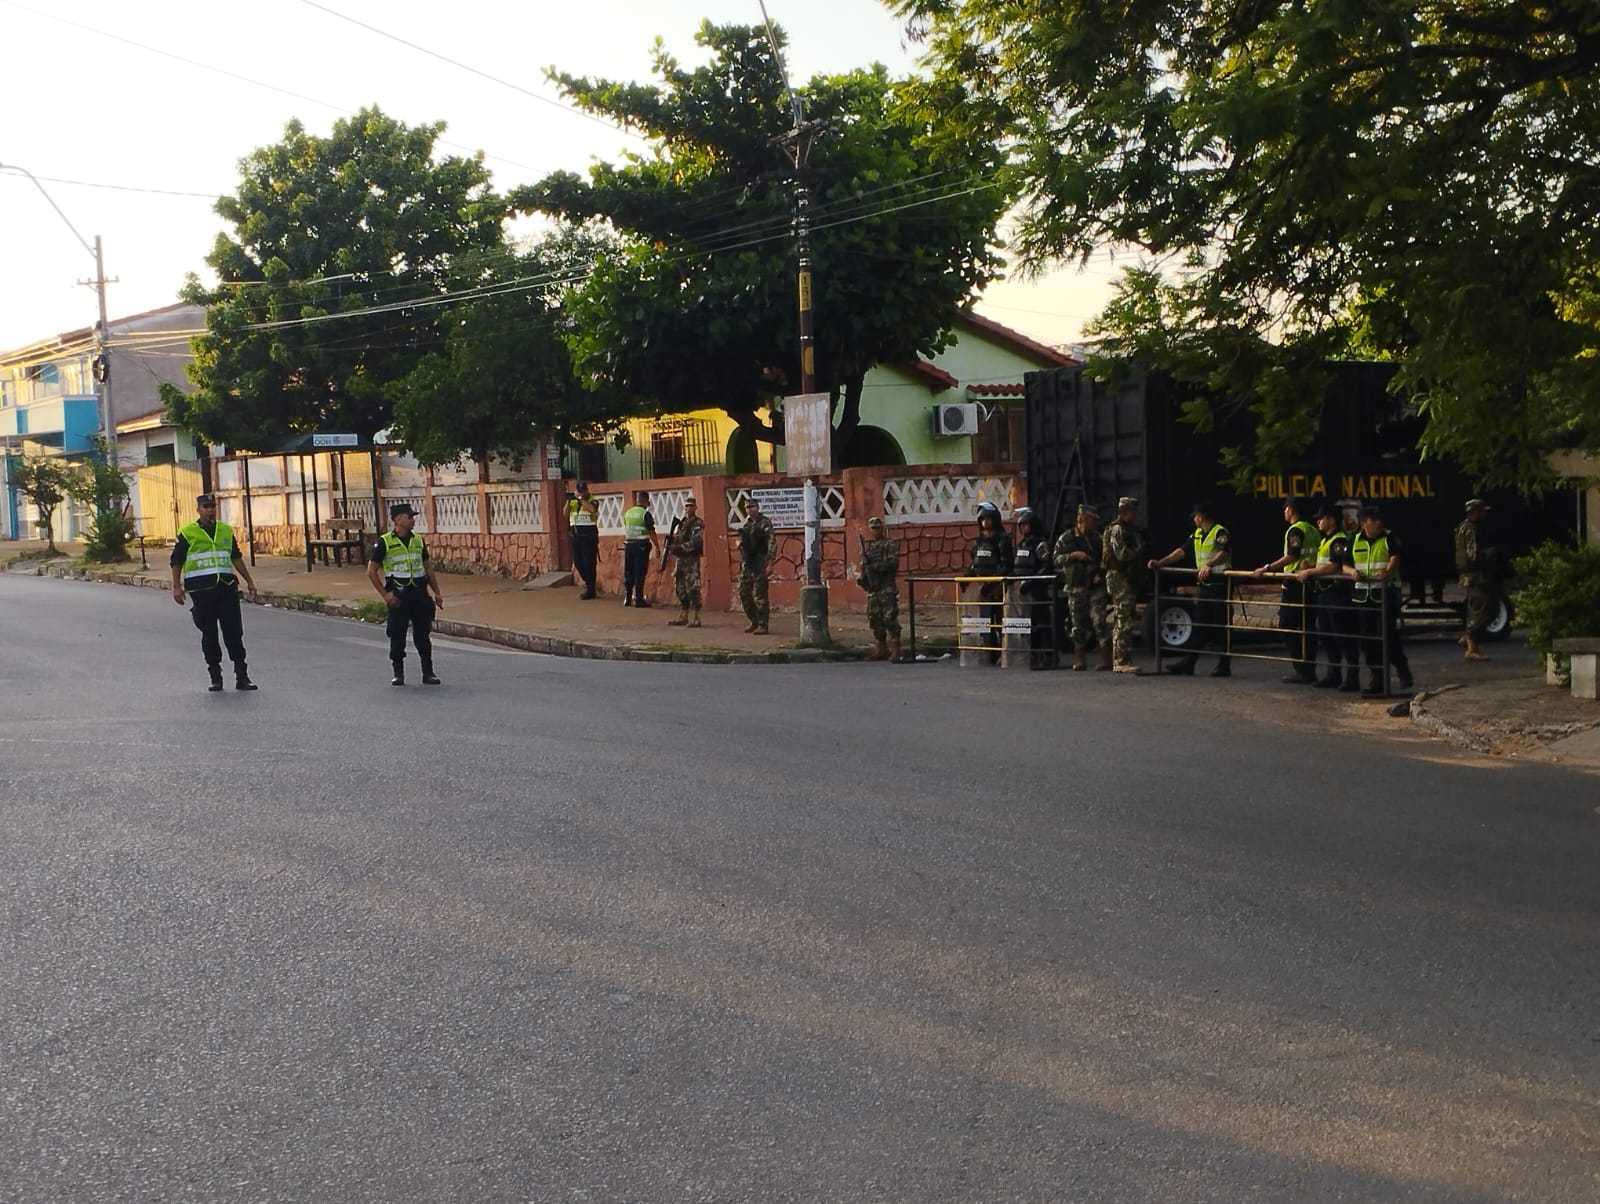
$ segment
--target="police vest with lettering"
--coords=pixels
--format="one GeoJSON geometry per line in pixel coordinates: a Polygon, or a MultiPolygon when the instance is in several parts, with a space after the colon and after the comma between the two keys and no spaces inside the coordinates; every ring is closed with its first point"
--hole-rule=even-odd
{"type": "Polygon", "coordinates": [[[567,513],[570,526],[593,529],[597,529],[597,514],[590,499],[573,498],[568,502],[567,513]]]}
{"type": "MultiPolygon", "coordinates": [[[[1383,570],[1391,557],[1388,546],[1389,533],[1385,532],[1373,540],[1363,534],[1357,535],[1350,546],[1356,572],[1375,578],[1383,570]]],[[[1354,592],[1355,601],[1381,600],[1382,591],[1388,583],[1376,580],[1363,580],[1358,577],[1354,592]]]]}
{"type": "MultiPolygon", "coordinates": [[[[1227,535],[1227,529],[1219,524],[1215,524],[1207,531],[1196,528],[1192,538],[1195,564],[1197,569],[1211,566],[1213,562],[1228,555],[1228,548],[1216,548],[1217,537],[1227,535]]],[[[1223,564],[1216,566],[1220,569],[1227,566],[1223,564]]]]}
{"type": "Polygon", "coordinates": [[[422,537],[413,533],[408,542],[392,532],[386,532],[382,537],[384,548],[383,570],[387,579],[393,580],[397,585],[404,587],[419,585],[426,581],[427,570],[423,560],[425,548],[422,537]]]}
{"type": "Polygon", "coordinates": [[[1285,556],[1290,555],[1290,536],[1297,531],[1301,533],[1300,555],[1298,560],[1291,560],[1282,567],[1283,572],[1292,573],[1312,565],[1314,560],[1310,550],[1317,546],[1320,533],[1314,525],[1304,520],[1298,520],[1286,530],[1283,551],[1285,556]]]}
{"type": "Polygon", "coordinates": [[[191,593],[237,583],[231,571],[234,536],[232,527],[221,521],[215,523],[214,532],[208,533],[196,520],[181,528],[180,534],[187,544],[182,573],[184,588],[191,593]]]}
{"type": "MultiPolygon", "coordinates": [[[[1332,548],[1336,541],[1348,538],[1340,531],[1322,538],[1319,545],[1316,560],[1317,567],[1321,568],[1335,563],[1332,554],[1332,548]]],[[[1342,573],[1334,575],[1323,575],[1315,579],[1316,589],[1321,592],[1339,588],[1349,583],[1342,573]]]]}
{"type": "Polygon", "coordinates": [[[630,542],[648,540],[648,531],[646,525],[646,518],[647,512],[644,507],[636,505],[626,510],[623,516],[624,539],[630,542]]]}

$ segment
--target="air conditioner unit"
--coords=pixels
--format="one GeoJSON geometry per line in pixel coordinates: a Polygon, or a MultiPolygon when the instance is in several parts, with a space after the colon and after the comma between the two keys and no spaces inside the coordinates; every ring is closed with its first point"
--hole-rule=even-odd
{"type": "Polygon", "coordinates": [[[935,435],[943,437],[949,436],[972,435],[977,431],[979,417],[977,404],[973,403],[935,405],[933,409],[933,426],[935,435]]]}

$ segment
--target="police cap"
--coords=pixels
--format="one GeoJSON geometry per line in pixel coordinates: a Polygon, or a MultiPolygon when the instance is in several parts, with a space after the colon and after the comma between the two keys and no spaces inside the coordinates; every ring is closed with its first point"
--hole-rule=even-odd
{"type": "Polygon", "coordinates": [[[1283,502],[1283,509],[1292,509],[1298,514],[1304,515],[1307,511],[1305,503],[1300,499],[1296,497],[1286,497],[1283,502]]]}
{"type": "Polygon", "coordinates": [[[392,505],[389,511],[391,519],[401,515],[408,515],[415,516],[417,512],[413,506],[409,503],[402,502],[392,505]]]}
{"type": "Polygon", "coordinates": [[[1360,514],[1361,518],[1382,518],[1382,508],[1374,504],[1369,504],[1362,508],[1360,514]]]}
{"type": "Polygon", "coordinates": [[[1326,519],[1336,519],[1340,517],[1341,513],[1340,509],[1336,506],[1327,502],[1323,502],[1316,510],[1315,517],[1317,520],[1326,519]]]}
{"type": "Polygon", "coordinates": [[[1208,517],[1212,516],[1212,508],[1209,502],[1203,501],[1193,501],[1189,508],[1189,513],[1192,515],[1198,514],[1208,517]]]}
{"type": "Polygon", "coordinates": [[[1491,509],[1489,505],[1484,499],[1477,497],[1466,500],[1465,507],[1465,511],[1469,513],[1474,510],[1486,510],[1491,509]]]}
{"type": "Polygon", "coordinates": [[[197,496],[196,501],[196,506],[210,506],[215,505],[217,500],[214,494],[208,493],[203,493],[197,496]]]}

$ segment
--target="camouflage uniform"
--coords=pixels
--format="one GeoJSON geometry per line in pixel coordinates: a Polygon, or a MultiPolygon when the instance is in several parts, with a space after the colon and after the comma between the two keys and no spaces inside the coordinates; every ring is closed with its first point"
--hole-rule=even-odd
{"type": "Polygon", "coordinates": [[[674,586],[680,607],[689,610],[699,610],[702,604],[701,585],[701,560],[703,545],[704,520],[695,515],[687,515],[679,524],[672,540],[671,551],[675,559],[674,586]]]}
{"type": "Polygon", "coordinates": [[[752,628],[767,628],[769,620],[768,581],[767,567],[776,552],[775,532],[770,519],[761,513],[748,516],[740,532],[741,568],[738,581],[738,592],[740,603],[752,628]]]}
{"type": "MultiPolygon", "coordinates": [[[[1146,562],[1143,534],[1129,521],[1117,517],[1102,533],[1102,564],[1110,607],[1110,621],[1114,666],[1130,670],[1133,666],[1131,651],[1137,617],[1136,606],[1140,583],[1139,576],[1146,562]]],[[[1138,504],[1131,499],[1123,498],[1119,503],[1119,510],[1138,504]]]]}
{"type": "Polygon", "coordinates": [[[901,638],[901,627],[898,618],[898,594],[896,578],[898,565],[898,549],[896,541],[886,536],[864,543],[862,568],[870,583],[867,606],[868,621],[875,639],[881,642],[891,638],[897,641],[901,638]]]}
{"type": "Polygon", "coordinates": [[[1077,648],[1086,649],[1093,638],[1104,646],[1111,637],[1108,615],[1108,588],[1102,568],[1102,537],[1100,532],[1069,530],[1059,537],[1054,548],[1053,565],[1065,582],[1065,591],[1069,606],[1072,639],[1077,648]],[[1067,558],[1074,550],[1089,553],[1090,561],[1072,561],[1067,558]]]}
{"type": "Polygon", "coordinates": [[[1495,550],[1487,546],[1479,523],[1465,518],[1454,532],[1456,568],[1467,596],[1466,635],[1475,642],[1482,639],[1487,628],[1497,615],[1501,600],[1501,587],[1495,550]]]}

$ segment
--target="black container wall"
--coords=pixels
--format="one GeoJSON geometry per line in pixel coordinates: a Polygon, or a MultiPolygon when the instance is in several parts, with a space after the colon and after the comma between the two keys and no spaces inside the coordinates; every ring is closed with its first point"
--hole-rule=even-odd
{"type": "MultiPolygon", "coordinates": [[[[1404,401],[1387,392],[1394,366],[1385,363],[1333,362],[1320,426],[1305,455],[1280,473],[1259,475],[1242,493],[1222,483],[1221,448],[1248,444],[1254,436],[1249,414],[1233,414],[1203,435],[1181,420],[1184,393],[1162,376],[1135,371],[1116,385],[1094,382],[1078,367],[1031,373],[1026,377],[1029,504],[1059,531],[1071,523],[1076,504],[1087,499],[1109,521],[1120,495],[1140,497],[1140,521],[1161,553],[1188,539],[1190,505],[1208,499],[1233,535],[1236,563],[1246,567],[1270,561],[1281,552],[1283,500],[1296,496],[1314,504],[1347,500],[1382,506],[1387,527],[1402,536],[1407,578],[1453,578],[1453,530],[1462,518],[1464,501],[1478,492],[1449,461],[1421,459],[1417,446],[1424,422],[1404,401]]],[[[1571,491],[1557,490],[1531,502],[1508,490],[1482,493],[1491,503],[1492,534],[1497,544],[1516,556],[1549,536],[1575,532],[1579,505],[1571,491]]]]}

